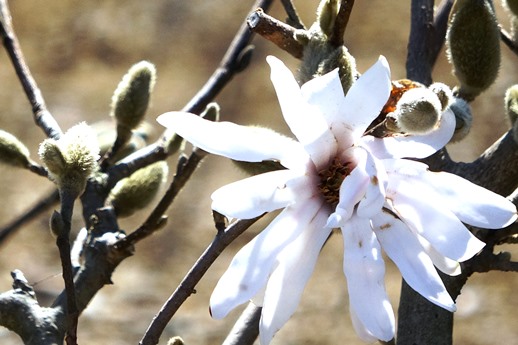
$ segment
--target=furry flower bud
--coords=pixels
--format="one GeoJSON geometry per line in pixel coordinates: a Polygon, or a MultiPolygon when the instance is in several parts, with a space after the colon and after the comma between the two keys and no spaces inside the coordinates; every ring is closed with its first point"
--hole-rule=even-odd
{"type": "Polygon", "coordinates": [[[473,119],[471,111],[468,102],[461,98],[454,98],[453,102],[451,103],[450,108],[453,112],[455,116],[456,121],[456,125],[455,130],[450,142],[457,142],[461,140],[466,137],[469,132],[471,128],[473,119]]]}
{"type": "Polygon", "coordinates": [[[515,123],[518,118],[518,85],[514,85],[507,89],[507,90],[505,94],[505,106],[506,114],[508,117],[512,125],[515,123]]]}
{"type": "Polygon", "coordinates": [[[317,12],[317,21],[319,25],[321,30],[326,36],[330,36],[333,30],[338,12],[339,8],[338,0],[322,0],[319,5],[317,12]]]}
{"type": "Polygon", "coordinates": [[[143,119],[149,104],[150,95],[154,86],[156,78],[156,70],[154,65],[146,61],[141,61],[130,68],[117,87],[112,98],[112,110],[111,114],[115,117],[118,126],[131,130],[138,126],[143,119]]]}
{"type": "Polygon", "coordinates": [[[65,224],[60,213],[54,210],[53,214],[51,215],[50,222],[50,226],[51,234],[55,237],[57,237],[65,232],[65,224]]]}
{"type": "Polygon", "coordinates": [[[118,217],[127,217],[139,210],[147,206],[155,197],[163,184],[166,180],[168,172],[168,168],[167,163],[163,161],[159,161],[136,171],[130,176],[118,182],[111,192],[108,198],[108,202],[112,204],[118,217]]]}
{"type": "Polygon", "coordinates": [[[26,168],[30,165],[30,161],[29,157],[30,153],[27,147],[13,135],[5,131],[0,130],[0,162],[16,167],[26,168]]]}
{"type": "Polygon", "coordinates": [[[54,180],[60,189],[69,191],[75,195],[80,195],[85,187],[87,179],[98,167],[97,162],[99,158],[99,149],[94,131],[85,123],[80,123],[67,131],[59,140],[48,138],[40,145],[39,152],[39,156],[46,166],[49,172],[49,177],[54,180]]]}
{"type": "Polygon", "coordinates": [[[496,79],[500,63],[500,31],[492,3],[487,0],[456,0],[452,9],[447,36],[447,53],[450,61],[453,65],[453,73],[460,82],[459,95],[469,101],[473,100],[476,96],[489,87],[496,79]]]}
{"type": "Polygon", "coordinates": [[[432,130],[439,121],[442,110],[442,105],[437,95],[431,89],[420,87],[410,89],[403,94],[397,103],[395,111],[389,115],[395,119],[396,126],[403,132],[411,134],[423,134],[432,130]]]}

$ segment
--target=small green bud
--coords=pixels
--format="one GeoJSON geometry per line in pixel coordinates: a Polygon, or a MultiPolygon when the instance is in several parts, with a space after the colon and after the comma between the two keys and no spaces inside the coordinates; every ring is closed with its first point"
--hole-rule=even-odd
{"type": "Polygon", "coordinates": [[[454,98],[453,102],[451,103],[450,108],[453,112],[455,116],[456,121],[456,125],[455,130],[450,142],[458,142],[466,137],[471,129],[473,117],[468,102],[461,98],[454,98]]]}
{"type": "Polygon", "coordinates": [[[447,37],[447,53],[450,61],[453,65],[453,72],[461,84],[457,95],[470,101],[490,86],[496,80],[500,64],[500,31],[491,1],[485,0],[456,0],[451,12],[447,37]]]}
{"type": "Polygon", "coordinates": [[[30,165],[30,161],[29,157],[30,153],[27,147],[13,135],[5,131],[0,130],[0,162],[16,167],[26,168],[30,165]]]}
{"type": "Polygon", "coordinates": [[[159,161],[136,171],[130,176],[118,182],[111,192],[108,198],[108,203],[112,204],[116,213],[120,217],[127,217],[139,210],[147,206],[154,198],[166,180],[168,172],[168,167],[166,161],[159,161]]]}
{"type": "Polygon", "coordinates": [[[441,104],[441,111],[444,112],[449,106],[453,99],[453,93],[451,89],[445,84],[438,82],[432,84],[428,87],[432,92],[436,94],[441,104]]]}
{"type": "Polygon", "coordinates": [[[431,90],[427,88],[418,87],[410,89],[403,94],[397,103],[395,111],[388,115],[395,119],[395,124],[402,132],[412,134],[424,134],[433,130],[438,122],[442,112],[442,105],[437,95],[431,90]]]}
{"type": "Polygon", "coordinates": [[[40,146],[39,151],[39,156],[46,166],[49,172],[49,177],[55,181],[59,189],[63,190],[67,190],[74,195],[80,195],[85,188],[87,179],[98,167],[97,161],[99,158],[99,149],[94,131],[85,123],[81,123],[69,129],[59,140],[50,138],[45,140],[40,146]]]}
{"type": "Polygon", "coordinates": [[[149,104],[150,95],[154,86],[156,78],[156,70],[154,65],[146,61],[141,61],[130,68],[117,87],[112,98],[112,110],[111,115],[115,117],[117,125],[130,130],[138,126],[143,119],[149,104]]]}
{"type": "Polygon", "coordinates": [[[509,119],[511,124],[514,125],[514,124],[518,118],[518,85],[514,85],[512,86],[506,90],[505,97],[505,107],[506,113],[509,119]]]}
{"type": "Polygon", "coordinates": [[[51,216],[50,221],[50,226],[51,234],[55,237],[57,237],[65,232],[65,224],[60,213],[59,212],[54,210],[54,211],[51,216]]]}
{"type": "Polygon", "coordinates": [[[326,36],[330,36],[334,28],[335,23],[336,19],[339,9],[339,5],[337,0],[322,0],[319,5],[317,12],[317,21],[321,30],[326,36]]]}
{"type": "Polygon", "coordinates": [[[169,339],[167,345],[183,345],[185,344],[182,338],[178,336],[176,336],[169,339]]]}

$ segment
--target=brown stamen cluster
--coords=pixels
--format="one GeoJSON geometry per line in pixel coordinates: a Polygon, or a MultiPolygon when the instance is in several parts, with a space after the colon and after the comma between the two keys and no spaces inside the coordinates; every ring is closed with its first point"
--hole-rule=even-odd
{"type": "Polygon", "coordinates": [[[350,169],[350,163],[342,163],[336,156],[330,165],[326,169],[322,170],[318,173],[321,181],[318,186],[323,196],[325,201],[329,204],[333,206],[337,205],[339,201],[339,195],[340,187],[345,177],[349,175],[352,169],[350,169]]]}

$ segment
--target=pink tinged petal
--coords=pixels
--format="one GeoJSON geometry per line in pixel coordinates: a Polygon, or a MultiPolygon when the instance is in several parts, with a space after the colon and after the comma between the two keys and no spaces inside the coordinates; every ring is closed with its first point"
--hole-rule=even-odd
{"type": "Polygon", "coordinates": [[[376,338],[387,342],[394,337],[395,329],[394,314],[386,292],[384,283],[385,267],[380,246],[371,228],[369,220],[354,215],[342,230],[342,234],[344,242],[344,272],[347,279],[351,313],[356,315],[360,324],[364,326],[366,332],[376,338]]]}
{"type": "Polygon", "coordinates": [[[371,123],[379,114],[389,97],[391,89],[390,76],[390,69],[386,60],[382,55],[379,60],[360,77],[351,87],[347,93],[345,99],[340,120],[332,123],[343,123],[353,132],[353,136],[355,140],[361,137],[367,128],[371,123]]]}
{"type": "Polygon", "coordinates": [[[268,344],[276,333],[288,320],[296,310],[306,284],[312,273],[322,246],[330,234],[331,229],[324,227],[328,212],[325,204],[309,223],[303,231],[279,253],[276,261],[277,265],[268,281],[266,289],[260,323],[260,343],[264,345],[268,344]]]}
{"type": "Polygon", "coordinates": [[[455,304],[446,289],[430,258],[425,252],[415,234],[401,221],[386,213],[381,213],[372,218],[373,228],[377,238],[386,254],[397,266],[406,282],[416,291],[431,302],[439,306],[452,312],[456,310],[455,304]]]}
{"type": "Polygon", "coordinates": [[[344,155],[353,155],[356,166],[351,172],[343,181],[340,187],[339,196],[339,201],[333,213],[329,217],[326,226],[334,228],[340,227],[344,225],[352,215],[355,206],[364,197],[368,187],[370,179],[366,169],[368,154],[364,149],[354,148],[348,152],[344,152],[344,155]]]}
{"type": "Polygon", "coordinates": [[[447,209],[440,199],[436,198],[434,194],[427,192],[427,188],[423,188],[419,184],[407,182],[402,178],[398,179],[394,174],[391,179],[387,191],[387,197],[391,199],[393,203],[393,208],[400,218],[414,231],[425,238],[439,253],[453,260],[461,262],[466,260],[472,257],[480,251],[485,245],[485,243],[476,238],[458,219],[452,212],[447,209]]]}
{"type": "Polygon", "coordinates": [[[317,193],[316,187],[312,188],[315,184],[309,176],[305,175],[299,175],[290,170],[281,170],[266,173],[250,177],[224,186],[215,191],[212,195],[212,209],[230,217],[242,219],[249,219],[274,210],[282,208],[294,203],[297,200],[304,200],[317,193]]]}
{"type": "Polygon", "coordinates": [[[210,305],[211,315],[217,319],[225,317],[235,307],[247,301],[255,295],[264,287],[273,268],[278,253],[288,244],[304,232],[322,206],[320,199],[308,199],[286,208],[274,219],[272,223],[236,254],[227,270],[220,279],[215,288],[210,299],[210,305]]]}
{"type": "Polygon", "coordinates": [[[161,115],[156,119],[160,124],[172,130],[194,145],[208,152],[237,160],[251,162],[260,162],[266,160],[279,160],[285,167],[302,170],[305,168],[308,157],[302,146],[294,140],[263,128],[250,127],[237,125],[229,122],[214,122],[203,119],[193,114],[180,112],[170,112],[161,115]]]}
{"type": "Polygon", "coordinates": [[[441,202],[457,216],[461,221],[480,228],[495,229],[505,227],[516,221],[517,217],[517,210],[513,203],[501,196],[493,192],[474,184],[467,180],[456,175],[444,172],[427,172],[425,175],[425,181],[429,183],[440,196],[441,202]]]}
{"type": "MultiPolygon", "coordinates": [[[[304,147],[311,157],[317,168],[329,163],[330,159],[336,154],[337,144],[323,116],[323,111],[329,111],[325,102],[328,102],[331,95],[324,96],[329,83],[328,82],[329,76],[318,77],[309,82],[309,85],[304,96],[291,71],[278,59],[272,56],[268,56],[267,61],[271,68],[271,79],[275,89],[284,118],[290,129],[304,147]],[[306,98],[310,98],[311,104],[306,103],[306,98]],[[316,94],[309,94],[314,90],[316,94]]],[[[331,88],[330,92],[337,92],[331,88]]],[[[340,98],[343,99],[343,90],[340,98]]]]}
{"type": "Polygon", "coordinates": [[[429,156],[446,145],[451,138],[455,129],[455,117],[452,111],[448,109],[442,115],[437,128],[427,134],[419,135],[402,135],[391,137],[381,138],[377,138],[370,136],[366,136],[362,138],[363,144],[367,146],[376,157],[380,159],[391,158],[424,158],[429,156]]]}
{"type": "Polygon", "coordinates": [[[367,151],[367,159],[365,167],[365,173],[370,177],[367,186],[364,198],[359,203],[357,210],[358,216],[368,218],[381,211],[382,206],[385,202],[385,191],[388,179],[385,169],[381,162],[374,157],[367,151]]]}

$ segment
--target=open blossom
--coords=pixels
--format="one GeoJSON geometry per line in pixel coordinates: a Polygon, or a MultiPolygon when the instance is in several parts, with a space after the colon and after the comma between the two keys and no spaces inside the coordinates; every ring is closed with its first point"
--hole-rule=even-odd
{"type": "Polygon", "coordinates": [[[357,80],[345,96],[336,70],[312,80],[300,87],[291,73],[283,63],[274,57],[268,57],[272,81],[278,96],[284,118],[297,140],[293,140],[263,129],[241,126],[226,122],[216,123],[204,120],[192,114],[176,112],[161,115],[157,121],[204,150],[236,160],[254,162],[276,160],[287,169],[265,173],[226,185],[214,192],[212,196],[214,210],[233,218],[251,218],[276,209],[284,209],[264,230],[238,252],[215,288],[210,303],[212,317],[222,318],[237,306],[251,299],[263,307],[260,324],[260,342],[266,345],[294,313],[324,243],[334,228],[340,228],[344,243],[343,265],[349,293],[351,319],[359,336],[366,341],[393,339],[395,329],[394,314],[384,286],[385,265],[382,256],[382,249],[397,266],[406,282],[428,300],[450,311],[455,311],[455,305],[445,288],[435,268],[453,276],[460,272],[459,262],[469,259],[483,248],[484,244],[469,232],[463,223],[486,228],[502,228],[516,220],[516,207],[504,198],[452,174],[430,172],[425,164],[406,159],[427,157],[445,145],[454,133],[455,121],[453,113],[446,109],[434,130],[423,135],[396,135],[384,138],[376,138],[365,134],[366,129],[379,114],[390,94],[390,70],[383,57],[357,80]]]}

